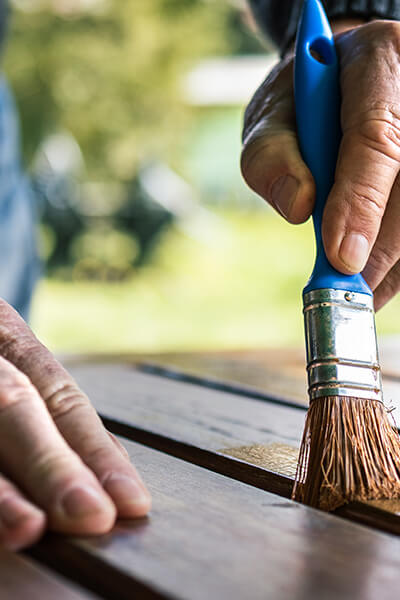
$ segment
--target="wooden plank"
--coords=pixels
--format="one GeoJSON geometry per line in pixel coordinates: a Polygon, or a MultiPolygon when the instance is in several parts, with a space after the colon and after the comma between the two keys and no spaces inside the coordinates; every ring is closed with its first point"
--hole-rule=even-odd
{"type": "MultiPolygon", "coordinates": [[[[134,359],[138,367],[145,372],[163,375],[170,378],[179,379],[234,393],[241,393],[255,398],[280,399],[297,406],[308,407],[308,399],[304,351],[297,349],[276,350],[264,350],[198,353],[147,355],[134,359]]],[[[381,358],[385,403],[400,412],[400,362],[396,359],[400,351],[400,341],[382,343],[381,358]]]]}
{"type": "Polygon", "coordinates": [[[125,364],[94,363],[74,366],[70,371],[84,391],[88,393],[96,407],[103,415],[116,418],[128,424],[147,427],[160,434],[198,445],[206,443],[214,450],[234,444],[242,445],[250,442],[277,442],[291,445],[299,443],[306,411],[282,405],[260,401],[254,401],[248,398],[166,378],[141,372],[125,364]]]}
{"type": "Polygon", "coordinates": [[[304,363],[299,358],[297,351],[292,359],[292,352],[249,351],[243,352],[212,352],[147,354],[107,355],[74,355],[58,356],[59,360],[69,369],[96,362],[111,364],[127,364],[141,371],[212,388],[256,398],[269,400],[305,408],[308,402],[304,368],[304,363]]]}
{"type": "MultiPolygon", "coordinates": [[[[290,497],[296,464],[296,454],[302,433],[305,414],[304,410],[257,400],[152,375],[144,374],[125,364],[87,364],[73,367],[71,371],[81,386],[88,394],[107,425],[113,432],[249,484],[284,496],[290,497]]],[[[378,506],[358,503],[340,510],[342,515],[400,535],[400,505],[382,502],[378,506]]]]}
{"type": "Polygon", "coordinates": [[[258,396],[285,400],[289,403],[306,407],[308,403],[304,356],[304,351],[256,351],[249,351],[173,354],[163,354],[141,358],[137,361],[138,367],[146,372],[163,374],[178,379],[180,375],[185,379],[202,385],[206,384],[225,391],[240,392],[254,397],[258,396]]]}
{"type": "MultiPolygon", "coordinates": [[[[281,349],[199,352],[148,354],[135,354],[122,356],[110,355],[98,356],[97,360],[101,362],[129,364],[144,372],[161,375],[169,378],[259,399],[264,399],[301,407],[307,409],[308,401],[304,349],[281,349]]],[[[380,345],[380,353],[383,376],[384,395],[386,404],[400,412],[400,361],[396,358],[400,353],[400,338],[384,338],[380,345]]],[[[73,367],[93,361],[93,356],[81,355],[63,357],[64,365],[73,367]]]]}
{"type": "Polygon", "coordinates": [[[111,534],[98,538],[60,542],[55,539],[44,542],[40,549],[42,559],[55,556],[60,564],[67,561],[78,571],[90,572],[106,599],[123,600],[135,598],[167,598],[198,600],[241,600],[246,599],[303,600],[360,600],[391,599],[397,595],[400,584],[400,539],[294,503],[137,444],[124,442],[131,456],[146,479],[154,499],[154,507],[148,519],[120,525],[111,534]],[[141,594],[137,594],[137,585],[141,586],[141,594]]]}
{"type": "MultiPolygon", "coordinates": [[[[209,371],[204,371],[204,375],[189,367],[172,366],[168,364],[164,365],[145,361],[135,363],[135,368],[145,373],[162,376],[166,378],[193,384],[208,388],[235,394],[239,394],[249,398],[264,400],[307,410],[309,402],[304,372],[302,377],[293,375],[288,377],[283,373],[275,373],[271,383],[267,383],[270,371],[265,369],[262,378],[258,375],[258,383],[251,385],[245,381],[253,380],[253,363],[249,369],[245,364],[235,369],[235,361],[231,361],[231,374],[226,373],[223,379],[217,379],[215,374],[209,371]],[[243,375],[239,377],[236,373],[242,371],[243,375]]],[[[396,422],[399,429],[400,425],[400,376],[392,373],[382,377],[383,396],[386,407],[391,410],[395,410],[396,422]]]]}
{"type": "Polygon", "coordinates": [[[257,444],[282,444],[293,447],[299,446],[306,411],[249,399],[239,396],[139,372],[128,365],[108,364],[86,364],[70,369],[83,390],[87,392],[96,408],[107,422],[108,427],[119,434],[205,467],[279,494],[289,496],[292,486],[292,479],[278,475],[271,469],[256,468],[247,461],[233,460],[224,453],[224,449],[257,444]]]}
{"type": "Polygon", "coordinates": [[[52,573],[46,568],[41,566],[26,558],[0,549],[0,596],[1,600],[84,600],[96,599],[93,594],[79,590],[75,585],[52,573]]]}

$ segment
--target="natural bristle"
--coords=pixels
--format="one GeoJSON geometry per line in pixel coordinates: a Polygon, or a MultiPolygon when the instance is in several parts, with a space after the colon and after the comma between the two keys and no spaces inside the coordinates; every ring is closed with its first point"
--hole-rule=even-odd
{"type": "Polygon", "coordinates": [[[349,397],[331,396],[316,399],[312,401],[307,414],[292,498],[297,501],[328,511],[334,510],[347,502],[400,498],[400,438],[390,415],[382,402],[349,397]]]}

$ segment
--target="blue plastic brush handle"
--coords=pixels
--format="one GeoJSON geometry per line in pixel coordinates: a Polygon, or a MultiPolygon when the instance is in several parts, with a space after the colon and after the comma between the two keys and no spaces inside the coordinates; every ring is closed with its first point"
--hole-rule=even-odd
{"type": "Polygon", "coordinates": [[[326,200],[333,184],[341,134],[340,119],[340,111],[339,66],[332,32],[324,10],[319,0],[305,0],[296,41],[295,68],[295,97],[297,128],[301,153],[313,176],[316,184],[316,202],[313,215],[317,252],[315,264],[311,277],[303,291],[305,293],[317,289],[329,288],[364,293],[372,295],[371,290],[361,275],[344,275],[331,267],[324,250],[321,232],[322,217],[326,200]],[[323,63],[312,56],[311,49],[322,57],[323,63]]]}

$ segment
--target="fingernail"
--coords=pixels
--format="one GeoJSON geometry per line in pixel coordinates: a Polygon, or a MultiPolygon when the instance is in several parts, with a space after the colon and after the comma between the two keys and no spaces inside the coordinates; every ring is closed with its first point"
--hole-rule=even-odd
{"type": "Polygon", "coordinates": [[[91,487],[85,486],[74,488],[68,491],[62,500],[62,505],[65,512],[70,518],[80,518],[101,512],[106,509],[104,498],[98,491],[91,487]]]}
{"type": "Polygon", "coordinates": [[[277,179],[277,181],[272,185],[271,194],[272,200],[275,206],[284,217],[288,218],[290,214],[291,208],[295,200],[299,187],[299,183],[297,179],[291,175],[284,175],[277,179]]]}
{"type": "Polygon", "coordinates": [[[355,273],[361,272],[368,258],[369,246],[368,240],[361,234],[357,233],[348,233],[343,239],[339,251],[339,257],[340,259],[348,269],[355,273]]]}
{"type": "Polygon", "coordinates": [[[35,512],[35,509],[27,502],[23,499],[14,496],[10,496],[2,501],[0,505],[0,516],[1,520],[6,526],[11,527],[28,518],[35,512]]]}
{"type": "Polygon", "coordinates": [[[117,474],[111,476],[104,485],[105,490],[108,493],[119,508],[124,507],[145,505],[149,504],[149,494],[145,492],[138,482],[129,476],[117,474]]]}

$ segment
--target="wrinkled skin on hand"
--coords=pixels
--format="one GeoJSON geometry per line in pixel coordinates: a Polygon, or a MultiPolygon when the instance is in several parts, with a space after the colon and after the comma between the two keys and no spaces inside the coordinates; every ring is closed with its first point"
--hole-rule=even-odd
{"type": "Polygon", "coordinates": [[[109,531],[117,517],[143,517],[150,509],[150,496],[122,445],[105,429],[90,402],[72,378],[39,341],[18,314],[5,302],[0,299],[0,546],[15,550],[28,546],[36,541],[47,527],[55,531],[71,534],[100,534],[109,531]]]}
{"type": "MultiPolygon", "coordinates": [[[[380,309],[400,288],[400,23],[392,21],[375,21],[351,29],[335,37],[340,62],[342,103],[341,118],[343,136],[339,152],[334,184],[326,203],[322,228],[325,251],[332,265],[343,273],[349,274],[361,271],[374,292],[375,309],[380,309]]],[[[288,57],[277,65],[257,91],[246,110],[241,165],[243,175],[249,186],[266,200],[291,223],[301,223],[308,219],[313,209],[315,188],[311,174],[301,158],[296,137],[293,90],[293,59],[288,57]]]]}

